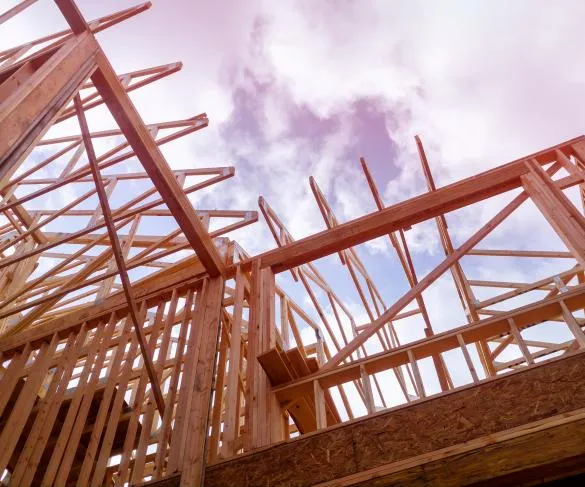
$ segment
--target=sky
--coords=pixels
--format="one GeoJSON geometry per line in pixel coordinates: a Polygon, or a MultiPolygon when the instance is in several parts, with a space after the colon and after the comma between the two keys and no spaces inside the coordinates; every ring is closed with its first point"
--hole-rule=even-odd
{"type": "MultiPolygon", "coordinates": [[[[118,73],[179,61],[185,63],[181,72],[131,95],[146,123],[208,113],[209,127],[163,150],[172,168],[234,165],[235,178],[197,194],[192,201],[197,208],[257,210],[257,197],[263,195],[296,239],[326,228],[309,186],[308,177],[313,175],[341,223],[376,210],[358,161],[366,157],[386,206],[426,191],[413,137],[421,136],[438,187],[585,133],[585,64],[581,55],[585,3],[579,0],[410,1],[222,1],[154,0],[152,9],[97,36],[118,73]]],[[[537,249],[562,249],[560,242],[534,208],[527,204],[504,224],[505,231],[487,240],[492,248],[537,249]]],[[[0,50],[67,26],[51,0],[41,0],[23,14],[0,27],[0,50]]],[[[379,239],[359,247],[359,253],[389,304],[406,290],[406,282],[387,239],[379,239]]],[[[471,278],[531,281],[557,271],[559,262],[470,258],[463,263],[471,278]]],[[[462,325],[465,319],[448,275],[425,294],[437,330],[462,325]]],[[[406,233],[420,277],[427,273],[444,257],[433,221],[415,226],[406,233]]],[[[449,229],[457,247],[514,195],[507,195],[448,215],[449,229]]],[[[333,279],[361,323],[368,321],[346,276],[332,257],[321,262],[323,273],[333,279]]],[[[261,217],[259,222],[232,235],[253,255],[275,246],[261,217]]],[[[77,0],[87,21],[137,3],[125,0],[77,0]]],[[[401,332],[406,339],[418,338],[422,330],[414,324],[401,332]]],[[[2,9],[18,3],[14,0],[3,0],[2,9]]],[[[91,128],[102,128],[97,118],[91,128]]]]}

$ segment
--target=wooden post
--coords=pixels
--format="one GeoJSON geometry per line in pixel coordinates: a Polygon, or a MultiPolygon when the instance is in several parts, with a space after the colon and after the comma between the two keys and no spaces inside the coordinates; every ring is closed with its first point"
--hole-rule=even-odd
{"type": "Polygon", "coordinates": [[[211,436],[208,443],[208,461],[213,463],[217,458],[221,433],[221,419],[224,400],[225,373],[227,362],[228,338],[228,334],[227,330],[228,326],[227,319],[224,312],[222,331],[219,341],[219,350],[215,378],[213,406],[212,411],[210,411],[211,423],[211,436]]]}
{"type": "Polygon", "coordinates": [[[233,314],[233,318],[231,326],[231,335],[229,355],[229,368],[227,380],[226,401],[226,407],[221,454],[224,457],[228,457],[236,453],[235,448],[235,443],[239,433],[240,420],[239,415],[239,386],[241,358],[241,337],[242,315],[244,300],[245,281],[242,269],[239,265],[236,272],[235,287],[235,298],[233,314]]]}
{"type": "Polygon", "coordinates": [[[246,415],[246,429],[245,450],[251,450],[284,439],[283,422],[283,410],[271,390],[271,385],[267,376],[257,360],[257,356],[276,346],[275,309],[275,289],[274,274],[270,268],[260,269],[260,262],[256,261],[252,269],[250,297],[250,312],[248,332],[247,381],[248,391],[246,415]]]}
{"type": "Polygon", "coordinates": [[[365,403],[368,414],[371,414],[375,412],[375,406],[373,394],[370,377],[366,370],[364,365],[360,365],[360,372],[361,378],[365,392],[365,403]]]}
{"type": "Polygon", "coordinates": [[[281,329],[281,333],[283,348],[287,351],[290,347],[290,326],[288,318],[288,301],[284,293],[280,298],[280,309],[281,329]]]}
{"type": "MultiPolygon", "coordinates": [[[[165,400],[165,413],[162,419],[163,423],[159,431],[159,436],[155,462],[155,479],[160,479],[163,472],[163,465],[164,461],[167,456],[167,446],[172,433],[171,430],[171,422],[173,418],[173,412],[176,400],[179,378],[187,336],[188,326],[191,315],[192,293],[190,290],[187,295],[183,311],[183,319],[181,324],[175,357],[175,363],[172,369],[170,384],[168,390],[165,400]]],[[[175,420],[175,434],[177,434],[183,426],[183,418],[184,410],[180,413],[177,411],[174,416],[175,420]]],[[[173,322],[171,322],[168,327],[172,329],[173,322]]],[[[170,465],[170,459],[168,463],[170,465]]]]}
{"type": "Polygon", "coordinates": [[[206,285],[205,296],[200,305],[202,309],[198,316],[198,321],[193,325],[202,332],[198,355],[197,365],[193,379],[192,397],[188,417],[187,432],[184,450],[181,483],[181,487],[189,487],[202,485],[205,463],[209,413],[212,391],[212,386],[219,331],[224,282],[222,277],[209,278],[206,285]]]}
{"type": "MultiPolygon", "coordinates": [[[[324,391],[318,380],[313,382],[315,405],[316,423],[317,429],[321,429],[327,427],[327,422],[325,398],[324,391]]],[[[323,338],[318,329],[315,332],[317,341],[316,345],[317,351],[317,361],[320,367],[324,362],[325,358],[323,338]]]]}
{"type": "Polygon", "coordinates": [[[315,404],[315,409],[317,430],[327,427],[325,400],[324,392],[318,380],[313,381],[314,390],[315,404]]]}

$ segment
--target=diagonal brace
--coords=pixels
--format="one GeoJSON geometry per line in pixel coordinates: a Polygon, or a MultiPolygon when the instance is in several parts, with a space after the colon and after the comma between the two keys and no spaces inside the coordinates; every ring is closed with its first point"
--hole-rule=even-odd
{"type": "Polygon", "coordinates": [[[158,378],[148,351],[145,336],[138,319],[138,310],[127,271],[119,240],[113,223],[111,211],[103,182],[101,178],[87,122],[79,93],[73,98],[86,150],[102,211],[116,263],[121,280],[129,311],[137,336],[141,352],[149,378],[156,403],[161,416],[164,416],[165,404],[158,378]]]}

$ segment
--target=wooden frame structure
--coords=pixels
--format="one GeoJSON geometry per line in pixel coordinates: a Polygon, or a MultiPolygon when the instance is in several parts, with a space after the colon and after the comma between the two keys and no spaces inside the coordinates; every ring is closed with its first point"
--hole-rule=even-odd
{"type": "MultiPolygon", "coordinates": [[[[314,177],[308,181],[327,229],[298,241],[262,196],[258,206],[278,247],[252,257],[228,234],[258,220],[256,211],[194,209],[189,195],[234,176],[232,166],[171,170],[159,147],[204,128],[209,123],[205,113],[181,120],[145,124],[127,94],[180,71],[180,62],[117,75],[93,35],[149,8],[150,2],[87,23],[72,0],[55,0],[71,29],[0,53],[0,479],[5,485],[223,485],[236,475],[243,485],[311,485],[354,485],[376,478],[379,486],[405,480],[419,465],[432,464],[436,482],[455,454],[472,450],[488,456],[486,434],[501,443],[552,429],[576,457],[585,456],[566,428],[583,437],[583,414],[576,399],[558,402],[547,383],[547,374],[577,381],[576,371],[583,369],[585,289],[585,218],[567,191],[574,186],[585,195],[585,135],[438,189],[420,139],[415,140],[428,192],[386,208],[365,159],[360,161],[376,212],[341,224],[314,177]],[[493,427],[412,448],[407,457],[388,453],[388,445],[349,472],[346,459],[302,476],[277,464],[286,449],[302,465],[300,446],[312,445],[321,466],[329,463],[330,451],[320,450],[320,437],[348,441],[343,432],[388,424],[399,431],[398,416],[415,423],[435,406],[448,411],[458,401],[472,412],[474,395],[496,395],[499,388],[541,405],[539,414],[523,414],[508,403],[514,421],[493,421],[493,427]],[[522,205],[534,204],[564,245],[564,250],[490,250],[477,246],[522,205]],[[462,259],[549,259],[568,265],[549,276],[529,283],[468,278],[462,259]],[[380,237],[388,238],[406,282],[406,291],[390,305],[360,255],[359,245],[380,237]],[[445,215],[509,192],[515,192],[501,210],[462,243],[454,244],[445,215]],[[437,333],[424,293],[449,271],[466,320],[437,333]],[[445,258],[423,277],[418,276],[406,233],[412,226],[434,219],[445,258]],[[367,320],[363,323],[315,261],[328,256],[340,266],[367,320]],[[104,110],[116,126],[107,131],[91,132],[91,110],[104,110]],[[405,340],[400,329],[417,321],[421,336],[405,340]],[[292,285],[308,298],[302,307],[287,289],[292,285]],[[475,294],[490,288],[491,295],[479,300],[475,294]],[[244,473],[254,467],[261,476],[244,473]]],[[[567,458],[550,452],[543,458],[526,454],[526,462],[511,463],[505,475],[518,475],[567,458]]],[[[27,0],[0,16],[1,24],[36,2],[27,0]]],[[[465,481],[492,481],[496,473],[483,471],[465,481]]],[[[570,472],[585,470],[584,464],[573,461],[570,472]]],[[[500,402],[498,414],[506,413],[506,402],[500,402]]]]}

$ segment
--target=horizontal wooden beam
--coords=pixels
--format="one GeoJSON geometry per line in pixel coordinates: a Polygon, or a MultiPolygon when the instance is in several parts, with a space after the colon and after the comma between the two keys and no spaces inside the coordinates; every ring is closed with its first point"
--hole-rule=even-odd
{"type": "Polygon", "coordinates": [[[574,259],[574,255],[569,252],[565,251],[541,251],[519,250],[504,250],[498,249],[494,250],[486,249],[472,249],[466,255],[489,256],[517,257],[534,258],[567,258],[574,259]]]}
{"type": "Polygon", "coordinates": [[[304,378],[272,389],[282,404],[295,399],[313,388],[313,380],[319,380],[321,386],[327,388],[360,378],[360,367],[364,366],[368,374],[373,374],[409,363],[408,351],[410,350],[417,361],[426,358],[460,347],[456,336],[460,334],[465,344],[471,344],[481,340],[486,340],[509,332],[508,318],[513,318],[518,328],[523,329],[562,315],[561,300],[572,311],[583,308],[585,304],[585,285],[581,285],[559,295],[507,312],[503,312],[494,317],[485,319],[474,325],[465,325],[394,349],[386,352],[382,352],[335,368],[331,370],[320,371],[304,378]]]}
{"type": "MultiPolygon", "coordinates": [[[[159,249],[170,248],[187,243],[186,239],[181,236],[176,237],[167,241],[158,244],[162,236],[154,235],[150,236],[146,235],[138,235],[133,238],[132,243],[132,247],[143,248],[149,247],[156,243],[159,249]]],[[[99,234],[85,234],[87,235],[80,236],[70,241],[71,244],[86,245],[98,238],[99,234]]],[[[45,232],[44,235],[50,243],[58,241],[62,238],[62,234],[57,232],[45,232]]],[[[120,238],[123,240],[129,236],[120,234],[120,238]]],[[[104,242],[108,241],[107,237],[104,242]]]]}
{"type": "Polygon", "coordinates": [[[556,160],[555,150],[560,150],[569,155],[575,154],[573,146],[577,144],[585,145],[585,136],[580,136],[537,153],[522,158],[469,178],[457,182],[367,215],[342,224],[336,227],[296,241],[283,247],[266,252],[255,257],[260,259],[262,267],[271,267],[278,273],[387,234],[398,229],[404,229],[421,222],[503,193],[521,186],[521,176],[528,172],[525,161],[534,158],[539,164],[543,165],[556,160]]]}

